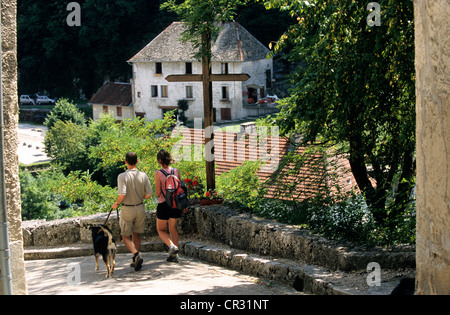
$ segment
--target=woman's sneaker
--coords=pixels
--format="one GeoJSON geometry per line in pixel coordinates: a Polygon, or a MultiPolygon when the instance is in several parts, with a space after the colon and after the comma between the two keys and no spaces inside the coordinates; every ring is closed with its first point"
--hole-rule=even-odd
{"type": "Polygon", "coordinates": [[[169,255],[167,259],[168,262],[174,262],[178,263],[179,262],[179,258],[178,254],[173,254],[175,255],[169,255]]]}
{"type": "Polygon", "coordinates": [[[169,256],[175,255],[178,254],[179,250],[179,248],[173,244],[171,245],[170,245],[169,249],[168,253],[169,251],[169,256]]]}

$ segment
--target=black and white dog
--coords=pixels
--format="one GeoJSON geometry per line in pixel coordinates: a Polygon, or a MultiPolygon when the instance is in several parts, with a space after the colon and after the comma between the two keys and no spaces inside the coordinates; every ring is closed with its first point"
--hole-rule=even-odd
{"type": "Polygon", "coordinates": [[[116,244],[111,231],[107,226],[103,225],[89,227],[92,231],[92,236],[95,256],[96,266],[96,272],[99,268],[99,256],[102,255],[103,260],[106,266],[106,278],[109,278],[114,271],[115,263],[116,248],[116,244]]]}

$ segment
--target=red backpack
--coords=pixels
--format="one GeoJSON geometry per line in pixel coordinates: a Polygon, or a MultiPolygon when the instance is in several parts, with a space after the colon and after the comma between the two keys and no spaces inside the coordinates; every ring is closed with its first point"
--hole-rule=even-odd
{"type": "Polygon", "coordinates": [[[161,191],[163,193],[166,202],[170,207],[175,208],[182,210],[188,207],[187,189],[184,183],[178,177],[174,175],[174,170],[172,167],[171,174],[168,173],[162,169],[160,170],[166,177],[164,187],[166,193],[165,195],[162,188],[161,191]]]}

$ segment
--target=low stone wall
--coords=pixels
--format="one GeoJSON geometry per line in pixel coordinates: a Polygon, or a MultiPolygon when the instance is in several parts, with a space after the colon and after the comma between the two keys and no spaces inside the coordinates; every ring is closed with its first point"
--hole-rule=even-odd
{"type": "Polygon", "coordinates": [[[384,269],[415,268],[415,248],[411,246],[400,246],[385,248],[368,248],[360,247],[329,240],[311,233],[311,231],[271,221],[249,216],[248,214],[239,214],[227,208],[210,206],[212,207],[199,207],[195,209],[197,229],[200,238],[215,240],[235,248],[259,254],[302,261],[308,264],[320,265],[333,270],[349,271],[354,270],[366,270],[369,262],[377,262],[384,269]]]}
{"type": "MultiPolygon", "coordinates": [[[[94,225],[103,224],[107,217],[106,213],[92,215],[65,219],[49,221],[42,220],[22,221],[23,241],[25,247],[35,246],[40,247],[48,247],[66,245],[77,243],[91,243],[92,239],[91,232],[89,228],[94,225]]],[[[145,231],[141,236],[144,241],[150,239],[158,235],[156,229],[156,210],[146,211],[146,218],[145,231]]],[[[179,225],[179,234],[183,235],[195,233],[195,224],[192,220],[194,216],[192,212],[181,218],[179,225]]],[[[112,230],[113,234],[116,239],[120,239],[120,232],[116,212],[113,212],[110,217],[107,223],[108,227],[112,230]]]]}
{"type": "Polygon", "coordinates": [[[19,121],[22,122],[30,122],[43,123],[46,117],[50,114],[51,110],[49,109],[25,109],[21,108],[19,111],[19,121]]]}
{"type": "MultiPolygon", "coordinates": [[[[224,206],[214,206],[202,207],[198,206],[190,209],[187,215],[183,216],[179,224],[179,233],[186,239],[190,235],[195,235],[198,239],[210,240],[228,245],[233,248],[240,249],[253,253],[298,261],[308,264],[319,265],[334,270],[350,271],[355,270],[366,270],[368,263],[376,262],[384,269],[415,268],[415,252],[412,246],[401,246],[386,248],[364,248],[329,240],[313,234],[308,230],[295,227],[238,213],[224,206]]],[[[23,222],[24,246],[55,246],[76,243],[91,243],[90,226],[105,222],[106,214],[97,215],[45,222],[39,221],[23,222]]],[[[148,211],[146,219],[146,230],[142,236],[143,240],[157,237],[155,211],[148,211]]],[[[112,214],[107,223],[118,238],[118,227],[116,215],[112,214]]]]}

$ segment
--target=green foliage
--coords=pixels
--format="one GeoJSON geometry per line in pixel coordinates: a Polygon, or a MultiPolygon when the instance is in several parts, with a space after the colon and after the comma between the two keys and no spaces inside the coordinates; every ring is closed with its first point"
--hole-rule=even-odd
{"type": "Polygon", "coordinates": [[[246,208],[252,208],[256,203],[259,197],[264,195],[264,190],[262,189],[262,185],[257,175],[258,170],[261,166],[261,162],[257,161],[245,161],[242,165],[232,169],[228,172],[223,173],[217,177],[217,189],[224,198],[228,200],[232,200],[239,203],[246,208]]]}
{"type": "Polygon", "coordinates": [[[46,155],[54,159],[53,162],[61,164],[66,169],[72,170],[82,168],[82,166],[87,164],[87,159],[86,144],[85,144],[87,133],[87,128],[83,125],[78,125],[71,121],[67,121],[57,120],[46,134],[44,142],[46,155]]]}
{"type": "Polygon", "coordinates": [[[368,244],[374,243],[374,231],[375,227],[373,217],[366,204],[364,198],[360,195],[355,195],[348,199],[337,203],[331,206],[307,208],[307,218],[308,226],[316,232],[321,234],[329,238],[338,239],[342,239],[359,243],[368,244]]]}
{"type": "Polygon", "coordinates": [[[58,182],[52,187],[52,191],[62,196],[67,203],[74,205],[72,213],[73,216],[77,216],[109,211],[112,203],[111,201],[115,199],[117,195],[117,190],[107,186],[103,186],[94,181],[90,173],[77,171],[78,172],[72,172],[66,176],[60,178],[58,182]]]}
{"type": "Polygon", "coordinates": [[[288,224],[292,224],[306,226],[307,221],[305,217],[305,212],[300,210],[302,209],[297,202],[276,199],[270,198],[258,198],[253,209],[252,209],[255,214],[284,223],[288,224]]]}
{"type": "Polygon", "coordinates": [[[63,176],[61,172],[56,170],[40,172],[38,176],[33,176],[31,172],[27,171],[20,171],[19,177],[20,179],[22,219],[25,220],[42,219],[51,220],[71,216],[70,211],[64,210],[59,207],[60,203],[63,201],[63,197],[52,190],[52,187],[56,186],[59,181],[63,176]]]}
{"type": "Polygon", "coordinates": [[[70,12],[66,11],[67,2],[56,0],[20,0],[18,4],[18,44],[19,67],[21,74],[19,81],[19,88],[20,94],[26,94],[45,89],[54,95],[65,95],[78,98],[80,88],[88,96],[93,94],[102,84],[105,78],[109,77],[111,81],[118,80],[124,81],[131,75],[131,67],[125,62],[131,57],[175,19],[172,13],[159,11],[160,1],[137,0],[133,1],[88,0],[80,1],[81,9],[81,27],[70,27],[66,25],[66,17],[70,12]]]}
{"type": "Polygon", "coordinates": [[[49,171],[42,171],[34,175],[28,171],[20,171],[20,178],[21,187],[22,217],[23,220],[43,219],[50,220],[85,215],[108,211],[117,193],[116,189],[106,186],[102,186],[92,180],[91,175],[87,172],[72,172],[65,176],[60,168],[55,167],[49,171]]]}
{"type": "MultiPolygon", "coordinates": [[[[413,1],[378,1],[382,9],[382,22],[380,27],[371,27],[367,25],[368,12],[365,4],[355,1],[328,0],[324,1],[284,1],[272,0],[265,2],[267,8],[279,8],[297,19],[297,23],[291,25],[288,31],[280,38],[275,47],[277,51],[284,49],[290,61],[299,65],[291,77],[292,87],[291,96],[281,102],[281,112],[275,119],[284,135],[302,134],[304,143],[315,141],[319,136],[325,142],[338,143],[348,156],[354,177],[365,197],[378,225],[383,226],[390,210],[386,209],[388,196],[395,191],[399,193],[394,197],[396,205],[406,204],[412,186],[401,183],[413,181],[415,166],[413,162],[415,147],[415,89],[413,1]]],[[[396,206],[400,214],[406,210],[396,206]]]]}
{"type": "Polygon", "coordinates": [[[44,121],[44,125],[49,129],[53,127],[58,120],[65,122],[70,121],[77,125],[84,126],[86,125],[86,121],[82,112],[78,110],[76,106],[67,99],[61,97],[56,103],[53,109],[44,121]]]}
{"type": "Polygon", "coordinates": [[[107,184],[115,187],[117,184],[117,175],[125,170],[125,155],[129,152],[135,152],[138,157],[138,169],[150,175],[160,168],[155,156],[161,149],[165,149],[170,152],[172,146],[178,139],[163,136],[169,134],[174,122],[172,116],[172,112],[166,114],[164,120],[156,120],[149,123],[137,117],[133,120],[125,120],[120,124],[111,125],[111,118],[107,116],[102,116],[99,121],[92,126],[93,133],[99,134],[100,138],[95,141],[96,145],[89,147],[89,159],[97,162],[94,171],[102,173],[107,184]],[[105,125],[109,128],[104,129],[105,125]]]}

